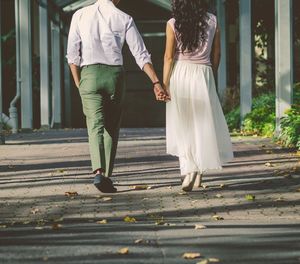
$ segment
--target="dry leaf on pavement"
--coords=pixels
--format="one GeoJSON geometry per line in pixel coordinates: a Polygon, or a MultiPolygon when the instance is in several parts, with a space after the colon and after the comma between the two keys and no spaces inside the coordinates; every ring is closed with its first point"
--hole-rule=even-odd
{"type": "Polygon", "coordinates": [[[216,194],[215,197],[218,198],[223,198],[223,195],[219,194],[216,194]]]}
{"type": "Polygon", "coordinates": [[[143,243],[144,240],[142,239],[138,239],[134,241],[135,244],[139,244],[143,243]]]}
{"type": "Polygon", "coordinates": [[[125,221],[123,222],[132,223],[136,223],[137,221],[134,217],[126,216],[123,220],[125,221]]]}
{"type": "Polygon", "coordinates": [[[196,253],[186,252],[188,253],[184,253],[182,256],[182,258],[187,259],[195,259],[200,257],[202,255],[200,253],[196,253]]]}
{"type": "Polygon", "coordinates": [[[205,229],[208,228],[204,225],[200,224],[195,224],[195,229],[205,229]]]}
{"type": "Polygon", "coordinates": [[[200,261],[195,264],[209,264],[209,261],[206,259],[204,259],[200,261]]]}
{"type": "Polygon", "coordinates": [[[224,218],[218,215],[213,215],[212,218],[217,221],[222,220],[224,220],[224,218]]]}
{"type": "Polygon", "coordinates": [[[35,214],[40,211],[38,208],[34,208],[31,210],[31,214],[35,214]]]}
{"type": "Polygon", "coordinates": [[[0,225],[0,228],[7,228],[7,225],[0,225]]]}
{"type": "Polygon", "coordinates": [[[217,258],[208,258],[209,263],[216,263],[221,261],[217,258]]]}
{"type": "Polygon", "coordinates": [[[265,162],[265,166],[270,167],[274,167],[274,165],[269,162],[267,162],[266,164],[265,162]]]}
{"type": "Polygon", "coordinates": [[[102,200],[105,201],[111,201],[113,199],[110,197],[103,197],[102,200]]]}
{"type": "Polygon", "coordinates": [[[107,224],[107,220],[105,219],[98,221],[95,223],[100,224],[107,224]]]}
{"type": "Polygon", "coordinates": [[[70,197],[78,196],[78,193],[75,191],[71,191],[69,192],[65,192],[65,196],[70,197]]]}
{"type": "Polygon", "coordinates": [[[52,229],[56,230],[62,228],[62,225],[57,223],[53,223],[55,224],[52,224],[52,229]]]}
{"type": "Polygon", "coordinates": [[[149,186],[147,185],[134,185],[136,186],[132,186],[131,189],[136,190],[147,190],[149,186]]]}
{"type": "Polygon", "coordinates": [[[255,200],[255,196],[251,194],[246,194],[248,195],[245,195],[246,200],[250,201],[254,201],[255,200]]]}
{"type": "Polygon", "coordinates": [[[129,249],[127,248],[122,248],[118,250],[118,253],[124,255],[124,254],[128,254],[129,253],[129,249]]]}

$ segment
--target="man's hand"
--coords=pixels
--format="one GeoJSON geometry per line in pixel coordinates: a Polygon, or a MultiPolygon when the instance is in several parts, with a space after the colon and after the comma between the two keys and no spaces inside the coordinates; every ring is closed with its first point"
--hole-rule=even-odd
{"type": "Polygon", "coordinates": [[[156,100],[161,101],[162,101],[166,102],[170,100],[170,98],[166,91],[162,88],[161,83],[160,85],[159,83],[154,86],[154,92],[156,99],[156,100]]]}

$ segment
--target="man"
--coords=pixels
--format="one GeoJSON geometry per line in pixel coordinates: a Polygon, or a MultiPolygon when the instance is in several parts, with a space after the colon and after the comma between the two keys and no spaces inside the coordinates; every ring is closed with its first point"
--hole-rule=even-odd
{"type": "Polygon", "coordinates": [[[90,151],[93,173],[95,174],[94,185],[101,191],[105,193],[117,191],[109,177],[112,173],[118,140],[123,101],[124,89],[124,79],[122,49],[124,42],[126,41],[132,54],[135,58],[137,64],[148,76],[152,82],[156,99],[163,101],[168,98],[161,86],[157,76],[151,63],[151,58],[138,31],[132,18],[120,10],[116,6],[120,0],[98,0],[95,4],[81,9],[74,13],[71,23],[68,41],[67,57],[75,84],[79,89],[88,130],[90,151]]]}

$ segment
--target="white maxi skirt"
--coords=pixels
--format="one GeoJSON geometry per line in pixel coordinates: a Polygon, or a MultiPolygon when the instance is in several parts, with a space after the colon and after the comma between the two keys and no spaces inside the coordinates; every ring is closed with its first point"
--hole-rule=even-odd
{"type": "Polygon", "coordinates": [[[212,68],[209,66],[182,61],[177,61],[174,66],[170,80],[170,89],[171,101],[166,104],[166,131],[167,153],[179,157],[181,175],[197,171],[202,173],[208,170],[215,169],[221,169],[223,164],[230,161],[233,157],[232,146],[228,129],[225,119],[216,91],[215,83],[212,68]]]}

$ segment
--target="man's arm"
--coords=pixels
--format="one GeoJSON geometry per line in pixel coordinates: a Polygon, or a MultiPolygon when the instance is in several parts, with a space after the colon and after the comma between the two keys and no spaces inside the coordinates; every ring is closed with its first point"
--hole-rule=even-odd
{"type": "Polygon", "coordinates": [[[80,76],[80,68],[79,68],[81,60],[81,54],[80,56],[81,46],[81,40],[80,33],[78,27],[78,13],[75,13],[72,18],[70,29],[68,37],[67,56],[66,56],[68,61],[73,78],[74,81],[77,88],[79,88],[80,76]]]}
{"type": "Polygon", "coordinates": [[[152,64],[150,63],[146,63],[143,68],[144,73],[145,72],[152,82],[153,83],[155,83],[155,85],[153,85],[154,92],[156,99],[160,101],[164,101],[169,100],[169,98],[166,94],[160,83],[158,78],[156,74],[152,64]]]}
{"type": "Polygon", "coordinates": [[[73,78],[75,84],[77,88],[79,88],[80,78],[80,69],[77,65],[73,64],[69,64],[70,68],[73,78]]]}
{"type": "Polygon", "coordinates": [[[154,88],[154,92],[157,100],[161,100],[164,101],[168,99],[166,94],[160,83],[158,78],[151,61],[151,57],[145,46],[145,45],[141,36],[137,29],[135,24],[132,18],[130,18],[126,33],[126,41],[132,54],[134,57],[138,65],[147,75],[152,82],[152,83],[156,83],[153,88],[154,88]]]}

